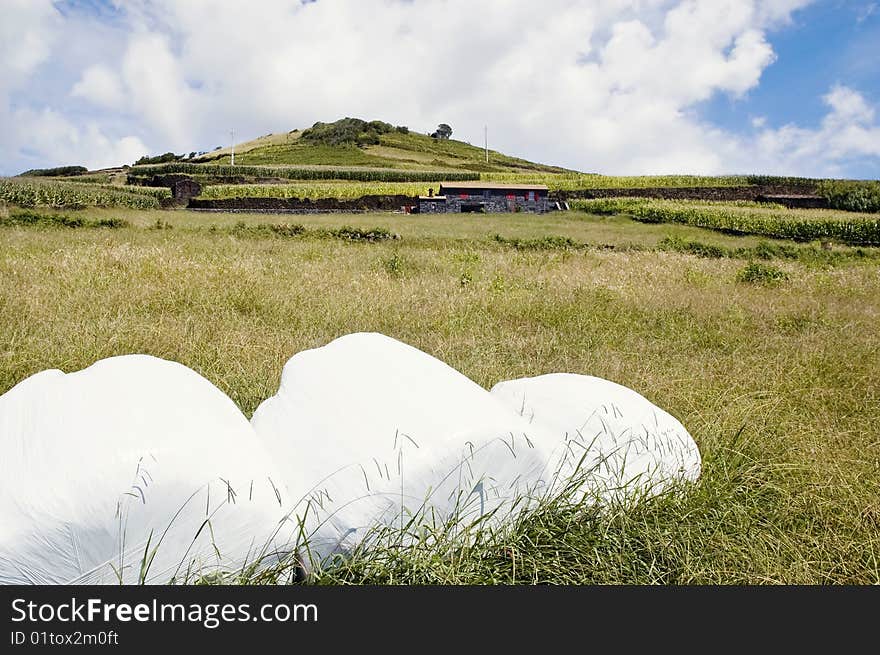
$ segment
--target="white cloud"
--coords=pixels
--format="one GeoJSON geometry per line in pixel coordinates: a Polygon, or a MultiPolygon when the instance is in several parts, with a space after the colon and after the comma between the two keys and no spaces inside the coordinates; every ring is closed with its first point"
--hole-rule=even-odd
{"type": "MultiPolygon", "coordinates": [[[[766,36],[811,0],[546,0],[539,5],[492,0],[476,3],[465,0],[322,0],[307,4],[282,0],[264,0],[258,12],[250,5],[216,0],[126,2],[126,43],[116,56],[89,63],[70,86],[73,98],[93,105],[97,116],[113,117],[115,134],[134,134],[160,151],[206,149],[227,141],[231,126],[244,138],[347,116],[382,119],[430,132],[440,121],[452,124],[456,138],[481,143],[483,125],[489,124],[490,146],[516,155],[582,169],[616,173],[757,171],[796,172],[811,164],[817,174],[841,165],[841,160],[871,155],[874,126],[871,106],[855,90],[838,87],[828,94],[829,116],[816,128],[754,124],[757,133],[740,137],[700,121],[695,106],[719,93],[744,98],[776,57],[766,36]]],[[[122,147],[108,136],[111,151],[122,147]]]]}
{"type": "MultiPolygon", "coordinates": [[[[68,34],[64,34],[65,20],[50,0],[3,0],[0,28],[0,153],[0,173],[14,174],[28,168],[66,164],[84,164],[91,167],[107,166],[133,160],[149,151],[139,137],[131,135],[109,137],[94,120],[75,121],[64,113],[65,107],[33,107],[30,95],[32,81],[41,69],[53,65],[53,55],[68,34]]],[[[94,67],[84,72],[81,82],[74,87],[77,95],[84,95],[97,104],[114,104],[119,102],[119,89],[108,82],[114,75],[108,68],[94,67]]]]}
{"type": "Polygon", "coordinates": [[[0,61],[3,65],[3,72],[0,78],[0,88],[20,81],[33,71],[35,67],[47,59],[50,53],[52,43],[56,37],[57,19],[51,0],[4,0],[2,8],[2,21],[0,21],[0,61]]]}
{"type": "Polygon", "coordinates": [[[767,171],[781,171],[798,175],[822,175],[833,176],[842,174],[841,166],[849,160],[868,157],[880,158],[880,127],[874,123],[874,111],[860,94],[844,86],[836,86],[823,98],[829,110],[817,129],[806,129],[791,125],[761,131],[747,156],[762,162],[767,171]]]}
{"type": "Polygon", "coordinates": [[[37,111],[22,109],[11,113],[11,120],[21,134],[28,135],[16,144],[31,155],[32,160],[25,159],[17,172],[34,167],[64,165],[84,165],[93,169],[129,163],[150,151],[137,136],[129,135],[118,138],[109,138],[94,121],[79,126],[57,111],[47,108],[37,111]]]}
{"type": "Polygon", "coordinates": [[[71,95],[84,98],[93,104],[111,109],[122,109],[125,101],[125,94],[119,76],[113,71],[103,65],[94,65],[85,70],[81,78],[72,88],[71,95]]]}
{"type": "Polygon", "coordinates": [[[828,116],[837,122],[845,124],[853,123],[860,124],[870,123],[874,120],[875,112],[858,92],[844,86],[837,85],[823,98],[832,111],[828,116]]]}
{"type": "Polygon", "coordinates": [[[872,2],[862,7],[857,10],[857,15],[856,19],[857,23],[861,24],[862,23],[876,13],[878,9],[878,4],[872,2]]]}

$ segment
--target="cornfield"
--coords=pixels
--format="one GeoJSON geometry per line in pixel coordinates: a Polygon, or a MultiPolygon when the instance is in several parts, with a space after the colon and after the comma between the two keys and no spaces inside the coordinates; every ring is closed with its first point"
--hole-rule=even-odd
{"type": "Polygon", "coordinates": [[[737,186],[781,186],[810,188],[818,191],[822,196],[828,196],[822,191],[839,181],[796,177],[757,175],[700,176],[690,175],[636,176],[611,176],[595,174],[573,173],[497,173],[489,172],[481,174],[481,179],[499,182],[538,184],[545,184],[552,190],[563,190],[567,191],[603,188],[667,188],[706,187],[711,188],[737,186]]]}
{"type": "Polygon", "coordinates": [[[303,167],[233,166],[198,164],[177,162],[163,165],[133,167],[128,174],[132,176],[144,176],[163,175],[176,173],[213,176],[218,178],[231,177],[253,177],[278,178],[296,180],[340,180],[382,182],[428,182],[440,179],[455,181],[480,180],[480,174],[471,172],[417,171],[383,169],[353,168],[303,167]]]}
{"type": "Polygon", "coordinates": [[[654,200],[635,198],[615,198],[611,199],[579,200],[571,203],[572,208],[596,214],[626,214],[641,222],[652,223],[676,223],[737,234],[751,234],[802,241],[819,240],[835,240],[854,245],[880,245],[880,217],[857,217],[844,212],[821,210],[792,210],[753,206],[733,206],[726,204],[654,200]]]}
{"type": "Polygon", "coordinates": [[[45,206],[63,208],[91,206],[110,207],[119,206],[137,209],[150,209],[159,208],[161,198],[170,196],[169,189],[147,189],[140,187],[127,187],[63,182],[58,180],[40,180],[32,179],[22,180],[5,178],[0,180],[0,199],[10,204],[25,207],[45,206]]]}
{"type": "Polygon", "coordinates": [[[711,187],[744,186],[752,184],[747,176],[723,176],[719,177],[678,175],[660,176],[636,176],[622,177],[593,174],[507,173],[481,173],[482,180],[506,183],[539,184],[546,184],[550,190],[562,190],[569,191],[585,189],[606,188],[711,187]]]}
{"type": "Polygon", "coordinates": [[[388,183],[338,182],[306,182],[291,184],[268,184],[212,185],[203,187],[200,198],[209,199],[248,198],[292,198],[316,200],[326,198],[332,198],[340,200],[351,200],[367,195],[404,195],[413,196],[427,193],[428,188],[432,186],[436,191],[439,187],[439,182],[409,183],[392,182],[388,183]]]}

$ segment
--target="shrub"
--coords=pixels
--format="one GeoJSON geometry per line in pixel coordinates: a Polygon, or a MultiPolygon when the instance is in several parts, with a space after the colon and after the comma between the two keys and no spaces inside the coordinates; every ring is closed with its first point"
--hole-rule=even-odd
{"type": "Polygon", "coordinates": [[[26,226],[49,226],[75,228],[82,227],[86,224],[81,217],[75,217],[59,214],[45,214],[32,211],[14,211],[3,221],[5,225],[26,226]]]}
{"type": "Polygon", "coordinates": [[[129,223],[123,219],[116,218],[89,220],[80,216],[72,216],[64,214],[49,214],[26,210],[17,210],[0,220],[0,224],[5,225],[18,226],[74,228],[93,227],[100,227],[115,228],[128,227],[129,223]]]}
{"type": "Polygon", "coordinates": [[[564,236],[550,235],[534,239],[507,238],[497,234],[491,238],[496,242],[503,245],[512,247],[519,250],[568,250],[587,247],[585,244],[580,244],[569,237],[564,236]]]}
{"type": "Polygon", "coordinates": [[[723,247],[704,243],[693,240],[687,240],[679,237],[671,236],[666,236],[657,246],[662,250],[666,250],[690,254],[706,258],[720,258],[728,256],[727,250],[723,247]]]}
{"type": "Polygon", "coordinates": [[[749,263],[737,273],[736,280],[739,282],[757,284],[772,285],[788,279],[788,275],[782,270],[770,265],[753,261],[749,263]]]}
{"type": "Polygon", "coordinates": [[[269,226],[272,232],[279,236],[286,237],[292,237],[301,235],[306,232],[305,226],[298,224],[291,224],[284,223],[280,224],[273,224],[269,226]]]}
{"type": "Polygon", "coordinates": [[[277,224],[248,224],[242,221],[238,221],[230,230],[233,235],[243,237],[282,237],[287,238],[299,236],[307,232],[306,227],[300,224],[289,224],[285,223],[277,224]]]}
{"type": "Polygon", "coordinates": [[[391,257],[382,259],[382,266],[388,275],[394,277],[401,277],[404,273],[407,267],[406,259],[398,253],[394,253],[391,257]]]}
{"type": "Polygon", "coordinates": [[[95,222],[95,227],[105,227],[113,229],[127,227],[130,225],[128,221],[118,218],[110,218],[106,219],[100,219],[95,222]]]}
{"type": "Polygon", "coordinates": [[[185,155],[177,155],[172,152],[168,152],[161,155],[151,157],[147,156],[143,156],[134,163],[134,165],[139,165],[160,164],[170,162],[179,161],[183,159],[185,155]]]}
{"type": "Polygon", "coordinates": [[[350,241],[378,242],[379,241],[400,239],[400,236],[382,227],[377,227],[369,229],[364,229],[347,226],[342,226],[341,228],[329,230],[329,234],[334,237],[350,241]]]}
{"type": "Polygon", "coordinates": [[[368,122],[361,119],[347,117],[331,123],[317,122],[310,128],[303,131],[301,139],[316,144],[321,144],[330,146],[379,144],[379,135],[391,132],[394,128],[390,124],[380,121],[372,121],[368,122]]]}
{"type": "Polygon", "coordinates": [[[357,136],[357,146],[362,147],[368,145],[378,145],[380,141],[378,134],[371,132],[365,132],[357,136]]]}

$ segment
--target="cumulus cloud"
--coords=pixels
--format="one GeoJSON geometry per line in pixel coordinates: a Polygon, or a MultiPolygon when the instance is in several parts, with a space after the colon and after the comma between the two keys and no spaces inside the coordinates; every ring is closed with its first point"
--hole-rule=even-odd
{"type": "Polygon", "coordinates": [[[113,109],[121,109],[125,99],[123,88],[118,75],[103,65],[94,65],[85,70],[81,79],[72,87],[71,94],[83,98],[97,106],[101,106],[113,109]]]}
{"type": "Polygon", "coordinates": [[[27,168],[68,164],[85,165],[92,169],[117,165],[132,161],[149,152],[148,148],[137,136],[129,135],[113,138],[107,135],[95,121],[77,124],[58,111],[45,107],[40,110],[22,109],[11,112],[10,120],[22,136],[15,142],[22,150],[24,157],[17,173],[27,168]]]}
{"type": "Polygon", "coordinates": [[[3,63],[3,73],[0,77],[0,84],[7,87],[24,78],[38,65],[49,57],[52,43],[57,35],[58,20],[50,0],[6,0],[3,5],[3,19],[0,23],[0,59],[3,63]]]}
{"type": "Polygon", "coordinates": [[[751,156],[760,158],[772,170],[781,170],[798,175],[820,175],[835,176],[845,174],[844,165],[861,158],[880,158],[880,126],[874,123],[875,112],[860,93],[844,86],[835,86],[823,98],[828,110],[818,129],[806,129],[793,125],[785,125],[777,129],[762,129],[753,144],[751,156]]]}
{"type": "MultiPolygon", "coordinates": [[[[138,136],[131,135],[111,136],[106,134],[95,119],[76,120],[66,115],[65,107],[35,106],[30,97],[41,69],[54,65],[52,57],[64,37],[65,18],[51,0],[3,0],[3,19],[0,23],[0,129],[0,174],[14,174],[27,168],[73,163],[94,167],[109,166],[144,154],[149,150],[138,136]]],[[[95,66],[83,72],[82,79],[73,87],[74,95],[84,96],[97,105],[117,106],[122,95],[118,85],[113,85],[114,75],[111,69],[95,66]]]]}
{"type": "Polygon", "coordinates": [[[122,5],[119,28],[127,33],[118,55],[89,63],[70,84],[70,97],[92,108],[94,121],[111,116],[117,138],[132,133],[159,152],[207,149],[226,141],[231,126],[242,136],[288,130],[348,115],[385,120],[429,132],[441,121],[453,125],[456,138],[481,143],[484,124],[489,124],[490,146],[513,154],[581,169],[615,173],[720,172],[757,169],[785,173],[804,167],[803,143],[835,143],[814,163],[817,173],[873,151],[855,139],[876,130],[870,105],[856,90],[839,87],[828,94],[829,117],[816,127],[756,125],[750,136],[734,135],[700,119],[698,104],[722,93],[741,99],[760,84],[762,74],[776,57],[767,34],[784,26],[809,0],[598,0],[546,0],[539,5],[491,0],[475,3],[464,0],[321,0],[312,3],[266,0],[257,12],[245,4],[211,0],[152,0],[122,5]]]}

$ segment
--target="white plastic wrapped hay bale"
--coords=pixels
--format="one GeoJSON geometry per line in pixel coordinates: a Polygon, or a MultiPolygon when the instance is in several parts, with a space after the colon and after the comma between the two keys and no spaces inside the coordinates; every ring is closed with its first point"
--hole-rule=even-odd
{"type": "Polygon", "coordinates": [[[543,492],[548,457],[534,443],[547,441],[549,437],[535,438],[541,427],[531,425],[474,382],[441,361],[410,346],[380,334],[364,333],[344,336],[323,347],[299,353],[286,363],[278,393],[260,405],[252,419],[252,425],[271,453],[286,482],[310,541],[311,559],[319,559],[362,542],[373,525],[401,525],[417,514],[426,519],[463,525],[495,511],[495,521],[508,520],[516,502],[543,492]]]}
{"type": "Polygon", "coordinates": [[[129,583],[141,580],[155,584],[194,578],[203,572],[234,571],[274,549],[273,536],[283,515],[283,487],[245,417],[228,397],[201,376],[183,365],[147,356],[133,355],[105,359],[75,374],[52,370],[31,376],[0,397],[0,583],[129,583]]]}
{"type": "Polygon", "coordinates": [[[673,482],[697,480],[701,469],[701,457],[693,438],[678,420],[633,390],[602,378],[573,374],[550,374],[541,376],[500,382],[490,392],[530,423],[541,426],[553,438],[553,444],[542,442],[541,447],[553,450],[551,468],[557,472],[555,488],[560,488],[573,479],[583,480],[582,490],[604,497],[638,496],[658,493],[673,482]]]}

